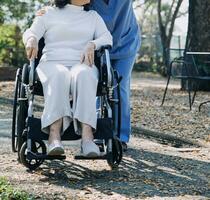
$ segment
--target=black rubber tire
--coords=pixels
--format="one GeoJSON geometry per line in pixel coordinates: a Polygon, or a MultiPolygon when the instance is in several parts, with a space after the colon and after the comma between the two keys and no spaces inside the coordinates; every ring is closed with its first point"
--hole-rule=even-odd
{"type": "MultiPolygon", "coordinates": [[[[122,160],[123,151],[122,150],[122,145],[119,139],[112,139],[112,152],[110,152],[106,151],[108,152],[107,157],[107,161],[109,165],[112,168],[110,169],[114,169],[118,168],[119,165],[122,160]]],[[[107,149],[109,148],[108,146],[107,149]]]]}
{"type": "Polygon", "coordinates": [[[28,107],[26,102],[20,102],[17,110],[17,146],[18,156],[19,158],[19,153],[23,143],[24,143],[25,140],[26,142],[26,134],[24,137],[24,131],[26,123],[27,111],[28,107]]]}
{"type": "Polygon", "coordinates": [[[16,75],[14,98],[13,107],[12,127],[12,151],[14,152],[18,152],[18,155],[22,145],[25,140],[23,137],[23,132],[25,128],[25,125],[27,116],[28,106],[28,102],[27,100],[23,101],[18,101],[19,98],[24,98],[26,97],[25,92],[25,88],[23,84],[28,84],[29,68],[27,64],[25,64],[22,69],[19,68],[16,75]]]}
{"type": "Polygon", "coordinates": [[[22,82],[22,83],[27,84],[29,83],[29,76],[30,66],[28,64],[24,64],[23,68],[22,69],[22,80],[21,78],[22,82]]]}
{"type": "MultiPolygon", "coordinates": [[[[26,167],[30,170],[34,170],[40,166],[44,161],[44,159],[33,159],[31,160],[27,159],[26,155],[27,153],[27,142],[24,142],[20,150],[20,162],[26,167]]],[[[42,141],[33,141],[32,144],[32,151],[33,153],[46,154],[47,152],[46,146],[44,142],[42,141]]]]}
{"type": "Polygon", "coordinates": [[[12,126],[12,150],[13,152],[17,152],[18,150],[18,140],[17,123],[17,115],[19,107],[18,99],[20,96],[21,79],[21,69],[18,69],[16,74],[15,87],[14,96],[13,109],[12,126]]]}
{"type": "MultiPolygon", "coordinates": [[[[26,134],[24,137],[24,130],[26,127],[26,120],[28,113],[28,100],[24,100],[19,102],[19,106],[17,118],[17,129],[18,145],[17,143],[18,151],[18,155],[19,153],[21,148],[23,144],[26,140],[26,134]]],[[[29,67],[26,63],[23,67],[21,77],[20,94],[20,98],[26,98],[26,93],[24,84],[28,84],[29,74],[29,67]]],[[[18,156],[19,158],[19,155],[18,156]]]]}

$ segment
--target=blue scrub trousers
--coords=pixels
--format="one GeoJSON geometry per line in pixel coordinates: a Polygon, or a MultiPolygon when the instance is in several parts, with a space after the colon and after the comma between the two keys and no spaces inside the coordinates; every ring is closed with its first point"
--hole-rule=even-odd
{"type": "Polygon", "coordinates": [[[111,60],[112,67],[118,71],[119,75],[123,77],[123,78],[120,84],[121,88],[120,93],[121,91],[121,121],[120,140],[123,142],[129,142],[129,140],[131,132],[131,124],[130,105],[130,84],[131,74],[135,60],[136,56],[135,55],[130,57],[122,59],[111,60]]]}

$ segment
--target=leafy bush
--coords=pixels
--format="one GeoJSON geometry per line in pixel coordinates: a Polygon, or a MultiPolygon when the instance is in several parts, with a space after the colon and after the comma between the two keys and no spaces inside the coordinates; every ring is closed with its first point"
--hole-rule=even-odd
{"type": "Polygon", "coordinates": [[[34,198],[27,193],[23,191],[18,190],[13,188],[11,185],[5,178],[1,177],[0,178],[0,199],[3,200],[33,200],[34,198]]]}
{"type": "Polygon", "coordinates": [[[19,26],[10,24],[11,25],[5,24],[1,25],[0,26],[0,33],[1,31],[0,40],[0,65],[6,64],[12,66],[18,67],[23,65],[25,63],[26,59],[24,48],[22,41],[22,35],[19,26]]]}

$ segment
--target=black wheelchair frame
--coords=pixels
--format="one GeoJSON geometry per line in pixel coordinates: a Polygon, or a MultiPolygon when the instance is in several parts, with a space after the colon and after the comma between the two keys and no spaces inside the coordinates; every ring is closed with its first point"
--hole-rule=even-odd
{"type": "MultiPolygon", "coordinates": [[[[64,155],[51,156],[47,155],[47,149],[45,143],[42,141],[48,139],[48,135],[41,131],[41,119],[34,117],[33,111],[34,107],[34,96],[36,95],[43,96],[42,86],[36,75],[36,67],[39,62],[44,44],[43,39],[41,39],[39,43],[39,48],[38,59],[30,62],[30,65],[26,64],[22,68],[18,68],[16,75],[14,98],[12,128],[12,151],[18,153],[18,161],[31,170],[34,170],[42,164],[44,160],[51,160],[55,159],[62,160],[67,157],[64,155]]],[[[99,70],[99,82],[96,96],[99,98],[99,105],[96,134],[94,132],[94,142],[98,145],[102,155],[98,157],[85,157],[82,155],[76,155],[74,159],[105,159],[112,169],[118,167],[122,159],[123,154],[122,145],[120,141],[121,113],[120,90],[120,82],[123,77],[119,77],[118,72],[111,67],[109,52],[110,46],[103,46],[101,49],[95,52],[95,64],[99,70]]],[[[65,132],[61,139],[64,140],[77,140],[82,138],[74,132],[73,122],[65,132]]]]}

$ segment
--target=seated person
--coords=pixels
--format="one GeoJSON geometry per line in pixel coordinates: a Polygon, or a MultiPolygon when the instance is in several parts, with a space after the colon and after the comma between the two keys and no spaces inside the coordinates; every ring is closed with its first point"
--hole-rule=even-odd
{"type": "Polygon", "coordinates": [[[100,153],[98,146],[93,141],[93,133],[96,128],[97,119],[96,114],[96,96],[98,80],[98,72],[94,62],[94,51],[99,49],[102,45],[112,45],[112,37],[101,17],[94,11],[85,11],[83,6],[91,1],[89,0],[54,0],[54,6],[47,7],[46,15],[36,17],[31,27],[24,32],[23,37],[23,41],[26,47],[26,51],[28,59],[33,59],[37,57],[38,47],[38,42],[42,36],[45,40],[45,45],[40,62],[36,69],[43,87],[44,99],[44,110],[41,119],[42,131],[49,134],[48,145],[48,155],[57,155],[64,154],[64,149],[61,143],[61,136],[73,120],[75,132],[83,137],[81,145],[82,153],[86,156],[98,156],[100,153]],[[73,106],[70,105],[70,100],[73,100],[73,106]]]}

